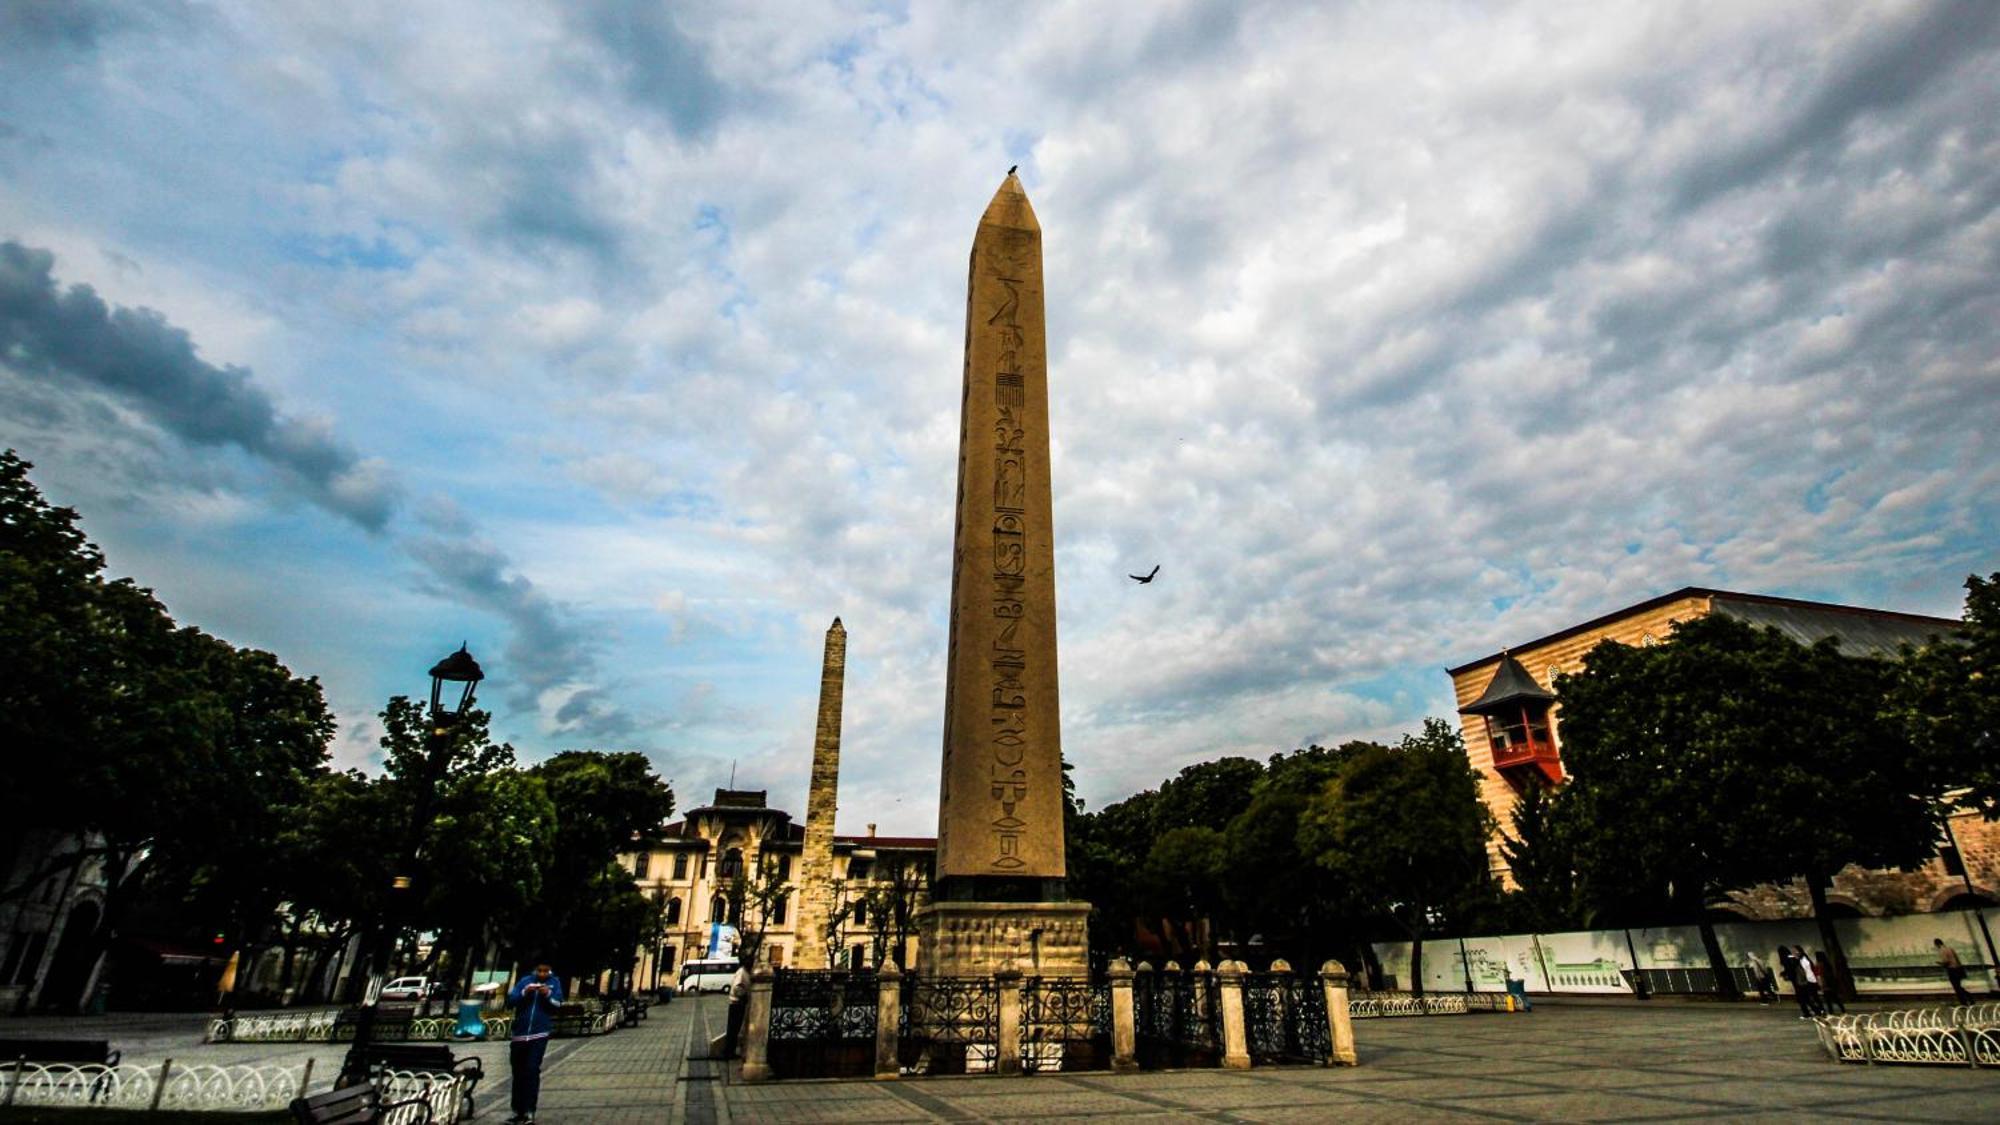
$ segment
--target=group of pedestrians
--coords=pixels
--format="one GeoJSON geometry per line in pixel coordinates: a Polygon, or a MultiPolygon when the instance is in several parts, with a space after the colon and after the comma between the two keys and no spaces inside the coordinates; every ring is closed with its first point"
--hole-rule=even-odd
{"type": "MultiPolygon", "coordinates": [[[[1775,1003],[1779,995],[1778,978],[1790,983],[1802,1020],[1847,1012],[1826,954],[1822,949],[1809,956],[1802,946],[1787,947],[1780,945],[1777,950],[1778,972],[1752,958],[1746,969],[1763,1002],[1775,1003]]],[[[1937,964],[1942,967],[1959,1004],[1970,1004],[1975,1000],[1963,985],[1967,973],[1956,951],[1941,939],[1933,939],[1937,964]]]]}
{"type": "MultiPolygon", "coordinates": [[[[1845,1014],[1846,1009],[1828,959],[1823,950],[1809,956],[1802,946],[1787,947],[1780,945],[1777,950],[1778,972],[1792,988],[1801,1013],[1799,1019],[1809,1019],[1834,1013],[1830,1009],[1838,1009],[1839,1014],[1845,1014]]],[[[1776,1000],[1777,984],[1768,967],[1763,967],[1759,985],[1760,993],[1768,1000],[1776,1000]]]]}

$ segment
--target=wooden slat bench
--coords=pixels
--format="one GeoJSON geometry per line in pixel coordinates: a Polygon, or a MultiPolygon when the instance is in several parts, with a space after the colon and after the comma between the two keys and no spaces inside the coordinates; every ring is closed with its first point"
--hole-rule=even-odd
{"type": "Polygon", "coordinates": [[[390,1112],[413,1106],[410,1122],[427,1124],[433,1121],[429,1102],[422,1095],[386,1104],[382,1100],[379,1090],[371,1082],[340,1088],[317,1095],[295,1099],[289,1105],[295,1121],[305,1125],[357,1125],[384,1120],[390,1112]]]}

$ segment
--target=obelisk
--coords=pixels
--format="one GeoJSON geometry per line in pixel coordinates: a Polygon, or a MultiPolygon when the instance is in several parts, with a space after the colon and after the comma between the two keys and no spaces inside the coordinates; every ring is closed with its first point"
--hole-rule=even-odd
{"type": "Polygon", "coordinates": [[[826,635],[799,881],[799,901],[794,958],[795,968],[816,970],[829,968],[826,929],[833,907],[835,872],[832,848],[837,810],[846,638],[841,620],[836,616],[826,635]]]}
{"type": "Polygon", "coordinates": [[[1048,398],[1040,226],[1018,178],[1010,172],[981,217],[970,258],[936,877],[920,934],[920,968],[938,976],[983,976],[1009,967],[1040,975],[1081,975],[1087,970],[1086,904],[1066,902],[1048,398]]]}

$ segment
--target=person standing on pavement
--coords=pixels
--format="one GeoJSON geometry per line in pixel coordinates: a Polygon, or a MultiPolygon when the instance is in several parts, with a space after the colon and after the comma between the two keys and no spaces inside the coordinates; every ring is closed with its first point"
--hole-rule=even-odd
{"type": "Polygon", "coordinates": [[[723,1058],[728,1059],[736,1056],[741,1029],[746,1009],[750,986],[750,974],[746,965],[739,961],[738,968],[732,977],[728,992],[729,1000],[723,1058]]]}
{"type": "Polygon", "coordinates": [[[1971,1004],[1975,1000],[1964,987],[1963,982],[1966,976],[1966,971],[1955,949],[1939,939],[1934,939],[1934,947],[1937,951],[1937,963],[1944,967],[1947,978],[1955,994],[1958,1004],[1971,1004]]]}
{"type": "Polygon", "coordinates": [[[510,1045],[510,1064],[513,1116],[507,1119],[510,1125],[523,1125],[534,1122],[539,1093],[541,1066],[553,1028],[554,1017],[563,997],[561,981],[553,976],[549,963],[541,962],[535,965],[533,972],[519,979],[509,991],[508,1001],[515,1014],[510,1045]]]}

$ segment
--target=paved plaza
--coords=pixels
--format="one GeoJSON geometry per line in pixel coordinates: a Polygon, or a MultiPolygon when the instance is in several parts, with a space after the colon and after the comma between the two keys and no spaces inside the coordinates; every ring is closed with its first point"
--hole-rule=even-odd
{"type": "MultiPolygon", "coordinates": [[[[1686,1002],[1543,1002],[1535,1012],[1357,1021],[1360,1068],[1303,1067],[1044,1076],[743,1083],[703,1057],[707,1039],[723,1027],[723,999],[677,999],[640,1026],[598,1038],[560,1040],[549,1050],[539,1119],[545,1123],[1009,1121],[1084,1118],[1262,1122],[1728,1120],[1992,1121],[2000,1118],[2000,1070],[1842,1065],[1825,1059],[1810,1028],[1783,1008],[1686,1002]]],[[[192,1016],[10,1021],[17,1033],[53,1033],[59,1021],[67,1032],[109,1036],[133,1062],[170,1055],[193,1062],[295,1062],[310,1054],[320,1076],[336,1070],[341,1049],[278,1044],[202,1045],[192,1016]]],[[[496,1124],[508,1115],[505,1044],[469,1047],[487,1061],[477,1120],[496,1124]]]]}

